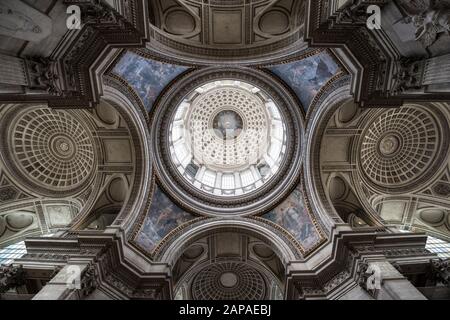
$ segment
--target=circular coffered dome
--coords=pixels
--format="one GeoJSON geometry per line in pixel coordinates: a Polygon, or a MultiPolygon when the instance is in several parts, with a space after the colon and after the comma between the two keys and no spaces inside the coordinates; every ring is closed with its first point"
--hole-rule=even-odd
{"type": "Polygon", "coordinates": [[[373,185],[386,189],[394,189],[414,187],[419,180],[427,179],[436,172],[436,166],[440,165],[447,151],[448,144],[443,137],[443,132],[448,135],[448,129],[445,123],[440,121],[445,119],[443,115],[435,115],[419,106],[407,106],[402,108],[389,110],[381,113],[374,119],[363,133],[360,148],[360,167],[365,176],[373,185]]]}
{"type": "Polygon", "coordinates": [[[301,136],[303,120],[300,109],[291,96],[280,84],[266,74],[247,70],[218,72],[214,69],[207,70],[187,76],[165,93],[155,111],[152,125],[157,173],[164,188],[179,205],[191,211],[206,215],[246,215],[260,213],[277,204],[294,184],[298,177],[301,163],[301,136]]]}
{"type": "Polygon", "coordinates": [[[8,124],[7,137],[5,143],[10,151],[7,159],[11,167],[23,181],[27,185],[31,185],[34,190],[55,194],[65,194],[74,192],[81,187],[91,175],[93,171],[95,158],[93,140],[88,130],[69,112],[53,110],[43,107],[37,108],[28,108],[21,112],[10,112],[8,124]]]}
{"type": "Polygon", "coordinates": [[[251,266],[240,262],[223,262],[210,265],[201,270],[192,282],[192,296],[194,300],[262,300],[266,298],[267,287],[266,282],[262,274],[257,270],[251,266]]]}
{"type": "Polygon", "coordinates": [[[270,180],[277,172],[285,154],[286,144],[286,131],[284,122],[275,103],[259,89],[250,84],[241,81],[223,80],[206,84],[198,88],[188,97],[181,102],[171,123],[170,148],[171,159],[184,179],[203,192],[225,197],[246,194],[258,189],[270,180]]]}

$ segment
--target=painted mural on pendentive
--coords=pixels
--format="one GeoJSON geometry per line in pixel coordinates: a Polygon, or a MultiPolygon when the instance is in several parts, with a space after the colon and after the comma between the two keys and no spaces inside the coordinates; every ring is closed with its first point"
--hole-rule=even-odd
{"type": "Polygon", "coordinates": [[[149,111],[162,91],[170,82],[187,69],[187,67],[169,64],[145,58],[133,52],[127,52],[119,61],[113,70],[114,73],[127,81],[130,86],[134,89],[141,99],[148,112],[149,111]]]}
{"type": "Polygon", "coordinates": [[[322,239],[307,210],[308,210],[303,195],[301,186],[298,186],[284,202],[270,212],[262,216],[262,218],[266,219],[282,227],[292,235],[301,245],[305,251],[307,251],[315,247],[322,239]]]}
{"type": "Polygon", "coordinates": [[[322,87],[333,77],[337,74],[342,71],[331,55],[326,50],[310,57],[290,63],[275,66],[269,69],[289,85],[296,94],[304,107],[305,111],[307,111],[312,101],[322,87]]]}
{"type": "Polygon", "coordinates": [[[155,190],[153,194],[152,204],[141,228],[135,239],[136,242],[140,247],[148,252],[153,252],[153,251],[162,239],[179,226],[195,218],[194,216],[186,212],[173,203],[164,193],[159,187],[155,186],[155,190]]]}

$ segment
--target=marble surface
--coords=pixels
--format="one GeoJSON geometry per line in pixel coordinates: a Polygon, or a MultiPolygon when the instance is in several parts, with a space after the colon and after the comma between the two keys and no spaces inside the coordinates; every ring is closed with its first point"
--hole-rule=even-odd
{"type": "Polygon", "coordinates": [[[121,77],[128,82],[131,87],[137,92],[148,112],[150,110],[158,97],[166,86],[179,75],[188,69],[187,67],[163,63],[158,61],[148,59],[132,52],[127,52],[120,60],[114,68],[112,72],[121,77]]]}
{"type": "Polygon", "coordinates": [[[301,60],[286,64],[278,65],[269,69],[272,72],[282,79],[287,85],[289,85],[296,94],[304,107],[305,111],[307,111],[312,101],[319,91],[330,79],[341,71],[341,69],[338,64],[334,61],[333,57],[325,51],[301,60]]]}
{"type": "Polygon", "coordinates": [[[164,193],[159,187],[156,187],[153,195],[152,203],[140,231],[138,233],[135,240],[138,245],[143,249],[149,252],[153,252],[153,251],[160,241],[172,231],[183,224],[195,218],[194,216],[186,212],[173,203],[164,193]]]}
{"type": "Polygon", "coordinates": [[[303,195],[301,186],[298,186],[284,202],[270,212],[262,216],[262,218],[266,219],[282,227],[294,237],[301,245],[305,251],[307,251],[313,248],[320,243],[322,239],[307,210],[308,210],[303,195]]]}

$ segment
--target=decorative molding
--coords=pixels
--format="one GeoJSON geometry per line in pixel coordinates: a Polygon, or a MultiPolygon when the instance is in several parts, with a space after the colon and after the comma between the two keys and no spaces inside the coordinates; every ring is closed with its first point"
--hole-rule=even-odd
{"type": "Polygon", "coordinates": [[[46,92],[37,94],[32,92],[25,94],[0,94],[0,101],[35,102],[46,101],[51,108],[81,108],[92,107],[98,102],[99,96],[91,73],[96,71],[91,69],[99,57],[104,55],[107,50],[113,46],[143,46],[147,40],[148,28],[146,24],[145,1],[141,0],[130,0],[123,3],[121,10],[125,16],[100,0],[64,0],[64,5],[78,5],[81,9],[81,14],[87,17],[80,31],[71,31],[71,37],[65,37],[58,47],[62,48],[56,56],[39,58],[34,56],[28,62],[30,78],[37,88],[46,92]]]}
{"type": "Polygon", "coordinates": [[[401,71],[397,72],[397,82],[392,89],[389,84],[393,79],[396,68],[402,64],[403,58],[396,56],[395,49],[389,47],[389,36],[382,30],[369,30],[365,24],[370,15],[366,13],[369,5],[376,5],[383,7],[391,1],[385,0],[350,0],[341,5],[339,0],[308,0],[308,13],[305,30],[305,39],[311,47],[332,47],[342,49],[346,55],[354,57],[359,64],[355,86],[356,90],[355,95],[356,100],[362,107],[394,107],[402,105],[405,100],[411,101],[415,100],[420,101],[425,98],[434,101],[443,101],[448,100],[448,93],[435,94],[431,93],[424,94],[413,92],[405,92],[405,88],[412,79],[410,75],[406,74],[401,71]]]}
{"type": "Polygon", "coordinates": [[[26,278],[24,270],[21,265],[14,266],[10,265],[11,266],[0,266],[0,294],[21,286],[25,284],[25,278],[26,278]]]}

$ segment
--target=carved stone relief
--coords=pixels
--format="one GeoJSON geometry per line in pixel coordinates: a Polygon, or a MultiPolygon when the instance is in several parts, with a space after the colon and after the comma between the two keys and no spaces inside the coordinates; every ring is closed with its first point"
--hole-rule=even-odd
{"type": "Polygon", "coordinates": [[[38,42],[44,39],[50,35],[52,31],[52,20],[46,15],[33,8],[33,7],[21,1],[9,0],[3,0],[0,4],[0,34],[27,41],[38,42]]]}

